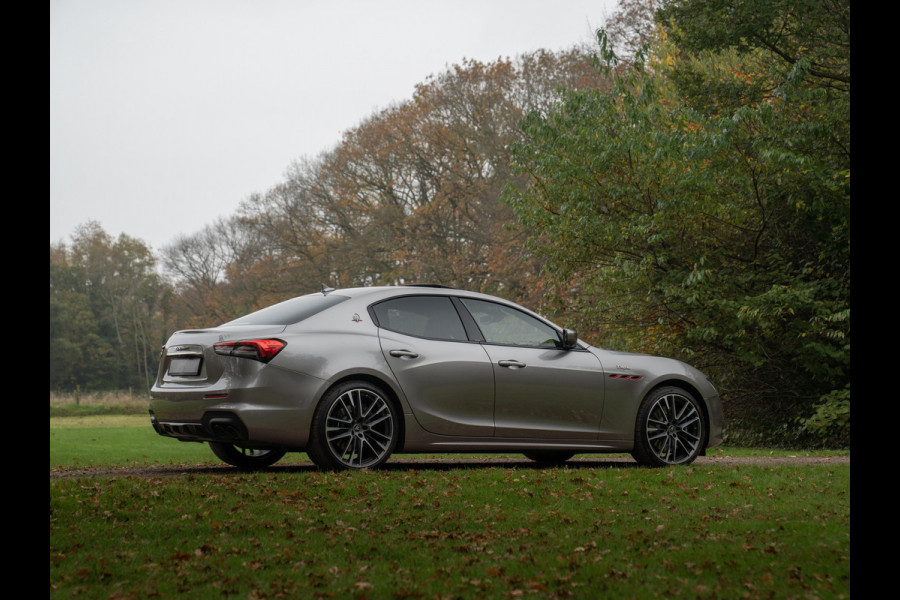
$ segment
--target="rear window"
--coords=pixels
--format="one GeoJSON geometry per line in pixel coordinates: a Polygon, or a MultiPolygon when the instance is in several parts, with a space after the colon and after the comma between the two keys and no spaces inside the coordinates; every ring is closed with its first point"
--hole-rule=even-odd
{"type": "Polygon", "coordinates": [[[326,309],[336,305],[348,299],[348,297],[331,294],[327,295],[315,294],[294,298],[260,310],[226,323],[222,326],[253,325],[289,325],[297,323],[326,309]]]}
{"type": "Polygon", "coordinates": [[[467,340],[466,332],[458,314],[449,297],[439,296],[405,296],[374,304],[373,309],[380,327],[407,335],[432,339],[462,341],[467,340]]]}

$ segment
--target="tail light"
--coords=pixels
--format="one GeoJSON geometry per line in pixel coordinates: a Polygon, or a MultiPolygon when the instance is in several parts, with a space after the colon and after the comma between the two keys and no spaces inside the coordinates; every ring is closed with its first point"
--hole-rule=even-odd
{"type": "Polygon", "coordinates": [[[252,359],[265,363],[271,360],[286,346],[286,342],[278,339],[255,339],[253,340],[245,340],[230,342],[222,342],[214,345],[214,351],[220,355],[252,359]]]}

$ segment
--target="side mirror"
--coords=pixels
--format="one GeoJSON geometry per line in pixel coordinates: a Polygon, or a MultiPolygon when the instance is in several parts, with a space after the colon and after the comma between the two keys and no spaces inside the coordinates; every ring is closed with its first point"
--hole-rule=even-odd
{"type": "Polygon", "coordinates": [[[563,329],[562,334],[562,345],[563,349],[572,349],[577,347],[577,332],[573,329],[563,329]]]}

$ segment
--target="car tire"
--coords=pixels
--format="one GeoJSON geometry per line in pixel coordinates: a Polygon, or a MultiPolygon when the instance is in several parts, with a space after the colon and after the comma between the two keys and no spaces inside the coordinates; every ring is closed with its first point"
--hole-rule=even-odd
{"type": "Polygon", "coordinates": [[[523,453],[525,457],[535,462],[543,464],[554,465],[562,464],[574,456],[574,452],[559,450],[534,450],[532,451],[527,451],[523,453]]]}
{"type": "Polygon", "coordinates": [[[314,415],[307,453],[315,465],[324,470],[338,470],[375,468],[383,464],[395,449],[399,435],[400,422],[396,407],[389,397],[380,387],[365,381],[350,381],[335,386],[325,394],[314,415]]]}
{"type": "Polygon", "coordinates": [[[700,403],[687,391],[678,387],[664,387],[652,391],[643,401],[638,412],[632,456],[643,466],[656,467],[690,464],[705,448],[707,432],[706,419],[700,403]]]}
{"type": "Polygon", "coordinates": [[[286,451],[275,449],[256,449],[246,448],[228,443],[220,442],[209,442],[209,445],[215,455],[224,462],[239,468],[248,470],[261,469],[270,466],[278,461],[285,455],[286,451]]]}

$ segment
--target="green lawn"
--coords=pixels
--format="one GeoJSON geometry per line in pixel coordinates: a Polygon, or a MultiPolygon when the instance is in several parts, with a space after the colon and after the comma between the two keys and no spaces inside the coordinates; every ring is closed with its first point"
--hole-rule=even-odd
{"type": "MultiPolygon", "coordinates": [[[[52,598],[236,597],[241,598],[349,597],[372,598],[673,598],[842,598],[850,595],[850,465],[707,465],[653,470],[627,463],[599,468],[578,463],[555,469],[524,468],[502,463],[405,467],[401,461],[388,470],[332,474],[305,467],[252,474],[230,469],[165,477],[63,477],[50,479],[50,592],[52,598]]],[[[218,463],[205,445],[181,443],[155,435],[144,416],[111,421],[52,419],[50,432],[51,468],[63,469],[85,466],[218,463]]],[[[745,450],[739,454],[769,454],[769,450],[745,450]]]]}

